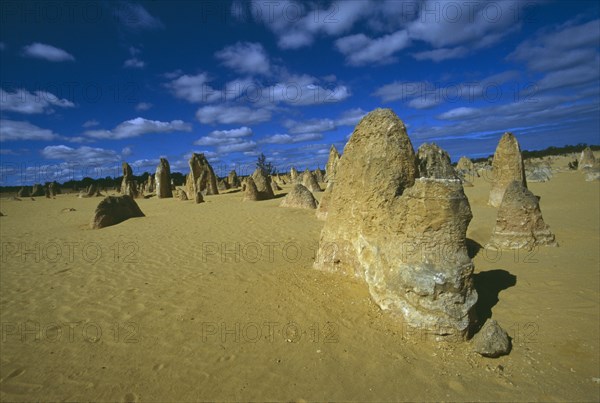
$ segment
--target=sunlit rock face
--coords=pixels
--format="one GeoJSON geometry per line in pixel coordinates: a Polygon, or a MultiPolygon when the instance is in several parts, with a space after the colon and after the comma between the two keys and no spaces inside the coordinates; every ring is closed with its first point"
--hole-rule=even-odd
{"type": "Polygon", "coordinates": [[[511,133],[506,132],[502,137],[499,142],[494,155],[492,163],[491,181],[492,185],[489,198],[489,204],[494,207],[499,207],[506,189],[512,181],[517,181],[527,188],[526,175],[524,165],[519,144],[515,136],[511,133]]]}
{"type": "Polygon", "coordinates": [[[539,245],[558,246],[554,235],[550,230],[549,226],[544,222],[539,205],[539,199],[518,181],[513,181],[507,188],[498,212],[494,231],[491,238],[486,247],[497,249],[523,249],[530,250],[539,245]]]}
{"type": "Polygon", "coordinates": [[[424,149],[420,160],[416,156],[403,122],[389,109],[377,109],[364,117],[356,127],[337,165],[334,184],[328,196],[327,218],[322,231],[315,265],[318,269],[357,277],[365,281],[375,302],[382,308],[403,316],[406,323],[432,335],[467,337],[475,318],[473,307],[477,299],[472,280],[473,265],[467,253],[466,232],[472,214],[460,180],[445,166],[447,153],[433,145],[424,149]]]}
{"type": "MultiPolygon", "coordinates": [[[[173,197],[171,182],[170,167],[168,161],[164,158],[160,158],[160,161],[157,167],[155,176],[155,180],[156,194],[158,198],[169,198],[173,197]]],[[[151,189],[152,184],[149,182],[149,186],[151,189]]],[[[150,175],[149,179],[152,177],[150,175]]],[[[149,190],[150,192],[153,190],[149,190]]]]}
{"type": "Polygon", "coordinates": [[[138,188],[133,176],[132,170],[129,164],[123,161],[122,165],[123,177],[121,187],[121,192],[123,195],[127,195],[133,198],[138,197],[138,188]]]}
{"type": "Polygon", "coordinates": [[[190,172],[187,177],[186,182],[186,190],[188,199],[195,199],[197,193],[200,192],[207,195],[214,195],[219,194],[217,183],[217,179],[212,167],[206,158],[203,154],[194,153],[189,161],[190,172]]]}

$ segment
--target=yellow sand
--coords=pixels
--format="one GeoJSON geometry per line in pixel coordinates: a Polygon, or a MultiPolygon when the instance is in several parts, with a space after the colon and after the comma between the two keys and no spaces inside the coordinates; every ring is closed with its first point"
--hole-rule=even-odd
{"type": "MultiPolygon", "coordinates": [[[[477,271],[516,276],[516,285],[500,291],[491,314],[514,338],[511,355],[492,360],[473,353],[468,343],[436,343],[408,335],[401,322],[374,306],[363,283],[311,269],[322,223],[315,218],[314,211],[278,208],[281,199],[261,202],[242,202],[242,192],[206,197],[206,203],[153,198],[137,202],[146,215],[99,231],[87,227],[100,198],[80,199],[73,195],[0,202],[2,255],[0,275],[0,313],[2,328],[0,371],[0,401],[62,400],[81,401],[331,400],[336,401],[461,400],[526,401],[596,401],[600,399],[599,338],[600,309],[599,236],[600,182],[585,182],[581,172],[563,172],[546,183],[533,183],[528,187],[540,197],[543,216],[556,235],[560,247],[538,249],[532,256],[505,250],[499,258],[481,248],[474,259],[477,271]],[[70,206],[77,211],[60,212],[70,206]],[[239,246],[238,263],[234,251],[239,246]]],[[[474,216],[468,231],[469,238],[484,246],[492,232],[496,210],[486,205],[490,185],[480,177],[472,188],[466,188],[474,216]]],[[[566,166],[566,158],[555,162],[566,166]]]]}

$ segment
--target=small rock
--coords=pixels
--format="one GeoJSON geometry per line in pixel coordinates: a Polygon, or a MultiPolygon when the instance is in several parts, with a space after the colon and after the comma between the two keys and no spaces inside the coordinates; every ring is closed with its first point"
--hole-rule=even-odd
{"type": "Polygon", "coordinates": [[[227,181],[230,186],[230,187],[235,188],[240,187],[241,184],[239,179],[235,170],[232,170],[229,174],[227,180],[227,181]]]}
{"type": "Polygon", "coordinates": [[[307,169],[304,172],[302,179],[302,184],[309,190],[313,193],[322,191],[314,174],[307,169]]]}
{"type": "Polygon", "coordinates": [[[109,196],[102,200],[97,207],[91,224],[91,229],[98,229],[117,224],[134,217],[144,217],[144,215],[137,204],[131,196],[127,195],[121,196],[109,196]]]}
{"type": "Polygon", "coordinates": [[[511,349],[511,343],[508,335],[495,320],[489,319],[484,325],[478,333],[472,338],[473,350],[483,356],[493,358],[508,354],[511,349]]]}
{"type": "Polygon", "coordinates": [[[272,199],[276,196],[274,196],[271,177],[265,173],[262,169],[259,168],[258,167],[252,175],[253,180],[258,194],[258,200],[267,200],[272,199]]]}
{"type": "Polygon", "coordinates": [[[597,163],[597,162],[593,153],[593,152],[590,147],[586,147],[581,153],[580,157],[578,161],[578,168],[579,170],[583,170],[586,168],[592,168],[596,167],[597,163]]]}
{"type": "Polygon", "coordinates": [[[596,181],[600,180],[600,168],[587,168],[582,171],[585,173],[585,181],[596,181]]]}
{"type": "Polygon", "coordinates": [[[280,205],[280,207],[287,207],[309,209],[316,209],[318,204],[313,195],[304,185],[300,184],[296,184],[292,190],[283,200],[280,205]]]}
{"type": "Polygon", "coordinates": [[[243,185],[244,193],[245,191],[243,201],[256,201],[261,200],[261,198],[256,185],[252,177],[248,177],[244,183],[243,185]]]}

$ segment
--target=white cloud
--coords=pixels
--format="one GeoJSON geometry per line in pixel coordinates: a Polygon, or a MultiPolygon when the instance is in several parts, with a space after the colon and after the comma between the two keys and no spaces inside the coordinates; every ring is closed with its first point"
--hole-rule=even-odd
{"type": "Polygon", "coordinates": [[[348,31],[364,14],[368,12],[373,3],[366,1],[335,1],[326,8],[318,8],[313,5],[292,1],[267,2],[258,0],[252,2],[250,6],[251,12],[255,20],[262,23],[278,36],[278,47],[285,49],[293,49],[311,45],[317,36],[322,35],[336,36],[348,31]]]}
{"type": "Polygon", "coordinates": [[[231,141],[231,139],[208,136],[204,136],[197,140],[193,143],[194,145],[207,146],[216,146],[224,144],[232,142],[231,141]]]}
{"type": "Polygon", "coordinates": [[[60,139],[73,143],[91,143],[95,141],[95,140],[88,138],[80,136],[75,136],[69,137],[65,136],[61,136],[60,139]]]}
{"type": "Polygon", "coordinates": [[[324,87],[320,85],[317,79],[308,75],[289,75],[281,80],[276,84],[263,89],[261,101],[264,103],[284,103],[290,105],[300,106],[324,104],[340,102],[350,97],[351,93],[349,88],[343,85],[337,85],[331,84],[324,87]]]}
{"type": "MultiPolygon", "coordinates": [[[[204,154],[206,158],[210,160],[210,159],[219,157],[219,154],[213,151],[205,150],[195,150],[188,153],[187,153],[183,156],[184,160],[180,160],[181,162],[181,168],[189,168],[189,160],[192,156],[193,153],[200,154],[204,154]]],[[[173,163],[171,166],[173,167],[173,163]]],[[[175,164],[177,163],[176,161],[175,164]]]]}
{"type": "Polygon", "coordinates": [[[288,129],[289,133],[295,134],[302,133],[315,133],[320,132],[331,131],[336,129],[336,125],[334,121],[330,119],[310,119],[310,120],[299,122],[292,120],[288,120],[284,122],[284,126],[288,129]]]}
{"type": "Polygon", "coordinates": [[[408,102],[407,105],[412,108],[421,110],[422,109],[429,109],[441,104],[443,102],[443,98],[439,92],[433,95],[427,94],[420,96],[415,97],[408,102]]]}
{"type": "Polygon", "coordinates": [[[295,49],[312,45],[319,36],[334,36],[348,35],[351,29],[361,23],[374,32],[384,34],[374,39],[361,34],[347,36],[336,43],[338,50],[345,55],[349,64],[357,65],[389,63],[395,60],[394,54],[410,45],[411,40],[422,41],[430,45],[433,49],[420,52],[415,55],[419,60],[441,60],[462,57],[469,53],[466,49],[477,49],[493,45],[508,35],[520,29],[522,9],[530,6],[534,3],[520,0],[502,0],[491,2],[464,2],[429,0],[393,0],[373,1],[369,0],[335,1],[326,6],[319,2],[278,1],[272,2],[255,0],[245,6],[240,2],[234,2],[231,12],[237,20],[247,20],[249,14],[256,22],[264,24],[278,38],[278,46],[283,49],[295,49]]]}
{"type": "Polygon", "coordinates": [[[135,106],[135,110],[138,111],[145,111],[151,109],[153,106],[153,104],[146,102],[140,102],[135,106]]]}
{"type": "Polygon", "coordinates": [[[457,107],[459,108],[452,109],[438,116],[437,118],[443,120],[454,120],[466,118],[475,116],[479,114],[479,110],[475,108],[465,107],[457,107]]]}
{"type": "Polygon", "coordinates": [[[378,88],[374,91],[373,95],[378,96],[384,102],[399,100],[403,102],[407,102],[407,106],[416,109],[424,109],[431,108],[446,102],[457,102],[460,100],[471,102],[482,99],[498,101],[498,99],[494,99],[496,92],[501,92],[501,85],[519,77],[519,72],[514,70],[509,70],[477,80],[473,79],[469,81],[461,82],[406,82],[396,81],[378,88]]]}
{"type": "Polygon", "coordinates": [[[232,101],[252,103],[259,107],[272,106],[281,103],[299,106],[333,103],[347,99],[351,94],[349,88],[343,85],[337,85],[330,83],[325,86],[321,85],[318,79],[308,75],[282,74],[277,83],[270,85],[264,85],[259,82],[249,78],[237,79],[227,82],[223,89],[215,89],[209,85],[210,79],[207,73],[200,73],[195,76],[183,75],[166,84],[175,97],[194,103],[232,102],[232,101]]]}
{"type": "Polygon", "coordinates": [[[126,121],[118,125],[112,130],[91,130],[84,133],[86,136],[98,139],[122,139],[141,136],[140,135],[152,133],[166,133],[176,131],[191,131],[191,125],[179,120],[174,120],[170,122],[155,121],[137,117],[137,118],[126,121]]]}
{"type": "Polygon", "coordinates": [[[432,140],[441,139],[461,139],[478,138],[508,131],[523,132],[527,130],[540,130],[546,135],[550,134],[548,128],[564,127],[561,132],[579,122],[595,122],[596,128],[598,123],[597,108],[598,96],[591,99],[583,95],[539,95],[534,102],[513,102],[505,104],[489,104],[489,106],[477,108],[468,108],[464,107],[454,108],[436,118],[446,120],[443,125],[418,127],[411,131],[411,138],[432,140]]]}
{"type": "Polygon", "coordinates": [[[208,135],[213,137],[228,138],[235,138],[251,136],[253,133],[252,129],[244,126],[240,128],[228,130],[219,130],[213,131],[208,135]]]}
{"type": "MultiPolygon", "coordinates": [[[[288,144],[321,139],[323,132],[336,130],[340,126],[354,126],[368,113],[360,108],[355,108],[346,111],[341,114],[339,118],[334,120],[326,118],[322,119],[309,119],[305,121],[286,120],[283,124],[289,131],[289,133],[271,135],[261,139],[261,143],[276,144],[288,144]]],[[[327,146],[327,153],[329,149],[327,146]]]]}
{"type": "Polygon", "coordinates": [[[130,164],[131,167],[136,169],[139,172],[153,172],[156,168],[160,161],[160,158],[154,158],[150,159],[140,159],[135,161],[131,163],[130,164]]]}
{"type": "Polygon", "coordinates": [[[244,139],[254,134],[251,128],[245,126],[236,129],[224,130],[216,130],[211,132],[206,136],[202,137],[193,143],[195,145],[215,147],[217,154],[225,154],[235,152],[246,152],[254,150],[256,146],[255,141],[244,139]]]}
{"type": "Polygon", "coordinates": [[[14,92],[10,92],[0,89],[0,110],[5,111],[9,111],[27,114],[33,114],[50,113],[54,112],[52,106],[64,108],[70,108],[75,106],[73,103],[65,99],[60,99],[53,94],[45,91],[40,91],[30,92],[24,89],[19,89],[14,92]]]}
{"type": "Polygon", "coordinates": [[[531,39],[525,40],[506,58],[511,61],[525,62],[530,70],[537,71],[549,71],[560,70],[588,63],[596,58],[598,53],[597,48],[600,41],[600,21],[599,19],[576,25],[571,22],[562,27],[551,32],[544,30],[531,39]]]}
{"type": "Polygon", "coordinates": [[[566,87],[586,87],[593,86],[597,87],[600,81],[600,54],[597,49],[600,41],[600,20],[596,20],[577,24],[573,21],[569,21],[561,26],[552,30],[546,29],[541,31],[531,39],[524,41],[508,56],[506,60],[527,63],[528,68],[533,71],[547,73],[535,83],[536,93],[566,87]]]}
{"type": "Polygon", "coordinates": [[[164,24],[157,18],[151,15],[142,5],[129,2],[119,2],[112,4],[114,8],[114,14],[118,21],[126,28],[133,31],[154,30],[164,28],[164,24]]]}
{"type": "Polygon", "coordinates": [[[126,60],[125,61],[123,65],[124,68],[128,68],[141,69],[145,67],[146,63],[138,57],[136,56],[141,53],[141,49],[139,49],[133,46],[130,46],[128,50],[130,54],[130,58],[126,60]]]}
{"type": "Polygon", "coordinates": [[[215,101],[221,97],[213,88],[208,85],[210,81],[208,74],[204,73],[200,73],[194,76],[186,75],[182,75],[166,84],[166,87],[170,89],[173,95],[178,98],[194,103],[199,103],[215,101]]]}
{"type": "Polygon", "coordinates": [[[406,101],[426,93],[431,94],[430,88],[431,84],[427,82],[418,82],[394,81],[394,82],[384,85],[376,89],[372,94],[378,97],[384,102],[388,102],[398,100],[406,101]]]}
{"type": "Polygon", "coordinates": [[[336,125],[341,126],[355,126],[368,112],[363,110],[362,108],[354,108],[343,112],[340,116],[336,121],[336,125]]]}
{"type": "Polygon", "coordinates": [[[202,137],[194,143],[195,145],[212,146],[237,143],[243,141],[241,138],[250,136],[253,134],[252,129],[245,126],[237,129],[225,130],[218,130],[210,132],[207,136],[202,137]]]}
{"type": "Polygon", "coordinates": [[[467,47],[460,46],[453,48],[443,48],[426,51],[419,52],[412,55],[416,60],[431,60],[435,62],[439,62],[445,60],[464,57],[463,56],[467,55],[468,51],[467,47]]]}
{"type": "Polygon", "coordinates": [[[82,127],[86,128],[95,126],[99,125],[99,122],[97,120],[93,119],[89,120],[88,120],[82,124],[82,127]]]}
{"type": "Polygon", "coordinates": [[[240,73],[255,74],[268,74],[270,69],[269,58],[263,46],[259,43],[238,42],[234,45],[225,47],[214,55],[226,66],[240,73]]]}
{"type": "Polygon", "coordinates": [[[131,155],[133,152],[131,148],[132,147],[124,147],[121,151],[121,155],[125,157],[131,155]]]}
{"type": "Polygon", "coordinates": [[[424,41],[436,48],[442,48],[468,44],[471,49],[481,48],[492,45],[511,33],[521,28],[521,21],[515,17],[522,8],[527,6],[527,2],[519,0],[503,0],[492,2],[444,2],[436,0],[426,0],[421,4],[419,16],[406,26],[411,39],[424,41]]]}
{"type": "Polygon", "coordinates": [[[145,67],[145,62],[135,57],[126,60],[124,63],[123,67],[128,68],[134,68],[141,69],[145,67]]]}
{"type": "Polygon", "coordinates": [[[296,135],[284,134],[277,134],[269,136],[264,137],[261,141],[262,143],[273,144],[288,144],[321,139],[323,137],[321,133],[304,133],[296,135]]]}
{"type": "Polygon", "coordinates": [[[386,35],[376,39],[372,39],[361,33],[341,38],[335,41],[336,48],[345,56],[349,65],[359,66],[369,64],[386,64],[396,61],[394,54],[410,45],[410,40],[407,31],[401,30],[392,34],[386,35]]]}
{"type": "Polygon", "coordinates": [[[23,49],[23,55],[27,57],[42,59],[53,62],[73,61],[75,60],[74,56],[73,56],[64,50],[53,46],[36,42],[26,46],[23,49]]]}
{"type": "Polygon", "coordinates": [[[168,72],[162,74],[162,78],[163,77],[167,79],[172,80],[183,75],[183,71],[181,69],[178,69],[168,72]]]}
{"type": "Polygon", "coordinates": [[[257,144],[253,141],[242,141],[228,144],[217,146],[216,150],[218,154],[224,154],[236,152],[247,152],[255,149],[257,144]]]}
{"type": "Polygon", "coordinates": [[[72,148],[65,145],[58,145],[56,146],[46,146],[41,152],[46,159],[52,159],[68,161],[84,162],[87,164],[102,164],[120,161],[120,156],[115,151],[106,149],[84,146],[77,148],[72,148]]]}
{"type": "Polygon", "coordinates": [[[196,117],[201,123],[208,124],[220,123],[221,124],[240,124],[251,125],[267,121],[271,119],[271,111],[264,108],[252,109],[245,106],[235,106],[223,104],[220,105],[200,107],[196,113],[196,117]]]}
{"type": "Polygon", "coordinates": [[[128,49],[129,52],[131,56],[135,56],[141,53],[141,49],[137,48],[134,46],[130,46],[128,49]]]}
{"type": "Polygon", "coordinates": [[[34,140],[41,141],[48,141],[56,139],[60,137],[59,135],[48,129],[44,129],[25,121],[18,121],[3,119],[0,122],[0,142],[9,141],[34,140]]]}
{"type": "Polygon", "coordinates": [[[595,58],[582,65],[575,66],[565,69],[550,72],[537,82],[536,87],[539,91],[559,88],[572,87],[589,84],[597,86],[600,84],[600,55],[596,54],[595,58]]]}

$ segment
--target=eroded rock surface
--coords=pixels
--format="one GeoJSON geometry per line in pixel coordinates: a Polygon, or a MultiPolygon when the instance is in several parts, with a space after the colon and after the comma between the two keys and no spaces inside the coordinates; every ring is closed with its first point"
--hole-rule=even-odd
{"type": "Polygon", "coordinates": [[[531,250],[537,246],[545,245],[552,246],[557,246],[554,235],[550,230],[549,226],[544,222],[539,205],[539,199],[518,181],[512,181],[506,190],[501,204],[497,214],[497,218],[494,230],[491,238],[486,247],[497,249],[518,249],[522,248],[531,250]]]}
{"type": "Polygon", "coordinates": [[[215,195],[219,194],[217,183],[217,179],[212,167],[206,158],[203,154],[194,153],[189,161],[190,172],[187,176],[186,181],[186,190],[188,199],[195,199],[198,192],[200,192],[204,195],[215,195]]]}
{"type": "Polygon", "coordinates": [[[95,211],[91,224],[91,229],[98,229],[117,224],[122,222],[130,218],[139,217],[144,217],[143,213],[133,198],[128,195],[123,195],[121,196],[108,196],[100,202],[95,211]]]}
{"type": "MultiPolygon", "coordinates": [[[[171,179],[170,166],[168,160],[164,158],[160,158],[160,161],[156,169],[155,180],[156,194],[158,198],[172,198],[173,196],[172,188],[171,183],[171,179]]],[[[148,186],[153,186],[152,181],[148,186]]],[[[153,190],[147,190],[150,192],[153,190]]]]}
{"type": "Polygon", "coordinates": [[[286,196],[281,202],[280,207],[302,208],[305,209],[316,209],[318,204],[312,193],[304,186],[300,184],[296,184],[294,187],[286,196]]]}
{"type": "Polygon", "coordinates": [[[489,204],[494,207],[500,207],[505,190],[512,181],[517,181],[525,187],[527,187],[524,165],[519,144],[515,136],[508,132],[503,135],[498,144],[493,158],[491,175],[489,179],[492,185],[489,198],[489,204]]]}
{"type": "Polygon", "coordinates": [[[336,168],[335,183],[328,200],[327,219],[322,230],[315,268],[357,277],[365,281],[375,302],[382,308],[403,316],[406,323],[428,334],[466,338],[474,319],[474,307],[477,297],[472,280],[473,265],[467,251],[466,230],[473,215],[459,179],[435,178],[444,168],[429,165],[423,172],[428,172],[427,177],[419,177],[418,161],[415,153],[403,122],[389,109],[377,109],[364,117],[355,129],[336,168]]]}
{"type": "Polygon", "coordinates": [[[122,195],[127,195],[133,198],[138,197],[138,190],[137,185],[133,176],[132,170],[130,166],[127,162],[123,162],[122,165],[123,177],[120,190],[122,195]]]}

